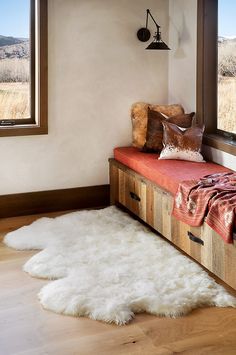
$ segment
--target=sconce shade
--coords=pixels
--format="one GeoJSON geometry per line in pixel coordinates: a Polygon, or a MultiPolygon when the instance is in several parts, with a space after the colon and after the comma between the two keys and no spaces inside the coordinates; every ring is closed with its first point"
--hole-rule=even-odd
{"type": "Polygon", "coordinates": [[[148,47],[145,49],[152,50],[170,50],[170,48],[162,41],[158,41],[158,42],[154,40],[154,41],[150,43],[148,47]]]}

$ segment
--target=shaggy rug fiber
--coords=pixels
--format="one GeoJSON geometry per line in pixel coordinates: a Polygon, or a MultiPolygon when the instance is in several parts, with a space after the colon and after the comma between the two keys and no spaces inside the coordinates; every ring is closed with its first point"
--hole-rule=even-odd
{"type": "Polygon", "coordinates": [[[34,277],[45,278],[52,281],[40,290],[39,299],[44,308],[59,313],[75,316],[85,316],[97,320],[119,324],[126,324],[133,318],[135,313],[146,312],[154,315],[175,317],[186,314],[194,308],[205,306],[236,307],[236,299],[226,292],[224,288],[219,285],[199,266],[183,255],[140,223],[115,207],[110,207],[100,210],[75,212],[55,218],[41,218],[29,226],[23,227],[6,235],[4,240],[5,244],[18,250],[43,249],[32,257],[24,266],[24,270],[34,277]]]}

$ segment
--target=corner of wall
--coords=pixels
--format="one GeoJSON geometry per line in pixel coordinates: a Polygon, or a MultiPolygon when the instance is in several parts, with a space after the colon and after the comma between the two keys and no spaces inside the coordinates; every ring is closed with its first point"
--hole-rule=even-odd
{"type": "Polygon", "coordinates": [[[178,103],[182,104],[186,111],[195,111],[196,107],[196,50],[197,20],[197,0],[169,0],[169,40],[171,51],[169,57],[169,72],[168,89],[169,93],[168,97],[169,103],[178,103]]]}

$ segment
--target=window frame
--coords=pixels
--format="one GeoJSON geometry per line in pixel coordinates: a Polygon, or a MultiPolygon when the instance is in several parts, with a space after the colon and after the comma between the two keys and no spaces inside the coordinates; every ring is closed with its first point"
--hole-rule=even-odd
{"type": "MultiPolygon", "coordinates": [[[[48,124],[47,120],[48,116],[48,9],[48,0],[30,0],[30,49],[31,53],[30,70],[31,75],[30,82],[31,108],[30,106],[31,116],[29,119],[16,119],[14,125],[0,126],[0,137],[19,136],[48,134],[48,124]],[[36,99],[36,90],[38,93],[36,99]],[[36,89],[36,81],[37,82],[37,91],[36,89]],[[36,44],[36,36],[38,39],[36,44]],[[36,29],[38,34],[36,35],[36,29]],[[37,52],[37,58],[35,57],[37,52]],[[37,111],[37,117],[35,116],[37,111]],[[37,108],[36,105],[36,100],[37,102],[37,108]],[[36,28],[37,23],[37,29],[36,28]]],[[[2,120],[3,121],[11,121],[11,119],[2,120]]]]}
{"type": "Polygon", "coordinates": [[[236,155],[236,142],[235,135],[217,129],[217,97],[218,75],[218,0],[198,0],[197,19],[197,118],[198,122],[205,125],[205,131],[203,143],[217,149],[224,151],[233,155],[236,155]]]}

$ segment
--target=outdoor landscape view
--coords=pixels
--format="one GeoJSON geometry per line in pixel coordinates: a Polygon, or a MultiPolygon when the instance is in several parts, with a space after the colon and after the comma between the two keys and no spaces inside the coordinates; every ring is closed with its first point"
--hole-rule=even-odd
{"type": "Polygon", "coordinates": [[[30,118],[30,63],[29,40],[29,24],[30,2],[29,0],[9,0],[7,1],[0,1],[0,119],[3,120],[10,119],[10,120],[26,118],[30,118]]]}
{"type": "Polygon", "coordinates": [[[219,23],[218,26],[219,30],[218,45],[218,128],[227,132],[236,134],[236,24],[235,20],[236,2],[229,0],[218,0],[219,7],[218,14],[219,23]]]}

